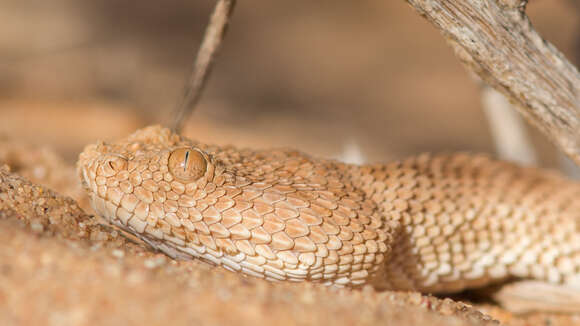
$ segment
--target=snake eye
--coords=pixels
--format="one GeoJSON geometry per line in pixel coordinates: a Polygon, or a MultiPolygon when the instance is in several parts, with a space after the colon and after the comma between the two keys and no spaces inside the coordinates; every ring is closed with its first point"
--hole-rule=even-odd
{"type": "Polygon", "coordinates": [[[172,151],[169,157],[168,164],[169,170],[174,177],[180,181],[189,182],[197,180],[204,175],[207,169],[207,162],[205,158],[199,150],[191,148],[179,148],[172,151]]]}

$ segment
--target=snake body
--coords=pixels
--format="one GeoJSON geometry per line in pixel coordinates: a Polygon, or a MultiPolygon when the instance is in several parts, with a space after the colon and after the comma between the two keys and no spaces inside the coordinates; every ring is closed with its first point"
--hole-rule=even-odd
{"type": "Polygon", "coordinates": [[[314,158],[296,151],[274,150],[260,151],[206,145],[183,138],[162,127],[152,126],[140,130],[119,142],[88,145],[80,156],[78,171],[95,211],[112,223],[130,232],[173,258],[198,259],[247,275],[274,281],[311,281],[340,286],[356,286],[371,284],[379,288],[431,292],[452,292],[514,277],[543,280],[547,282],[580,285],[580,184],[568,180],[556,173],[494,160],[484,155],[455,154],[434,156],[422,155],[398,162],[358,166],[314,158]]]}

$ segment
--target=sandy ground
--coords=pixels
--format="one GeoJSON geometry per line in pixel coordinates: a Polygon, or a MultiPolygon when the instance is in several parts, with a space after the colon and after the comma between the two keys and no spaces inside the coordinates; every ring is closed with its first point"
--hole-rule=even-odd
{"type": "MultiPolygon", "coordinates": [[[[487,299],[473,305],[412,293],[379,293],[369,288],[355,291],[331,289],[309,284],[273,284],[243,277],[196,262],[175,262],[109,227],[92,214],[74,171],[75,160],[85,144],[124,136],[147,124],[168,122],[181,93],[211,3],[180,0],[165,1],[161,7],[156,1],[74,0],[0,2],[0,165],[7,164],[0,171],[0,325],[170,324],[175,325],[298,325],[321,324],[346,325],[484,325],[500,323],[507,325],[580,325],[579,316],[551,314],[512,315],[487,299]]],[[[228,37],[201,104],[186,126],[185,134],[201,141],[250,147],[293,147],[321,157],[339,157],[355,144],[368,161],[387,161],[426,151],[434,152],[463,150],[493,152],[493,144],[479,102],[478,86],[463,69],[437,32],[401,1],[364,2],[338,1],[322,3],[303,0],[284,3],[264,1],[238,4],[228,37]]],[[[528,6],[534,25],[572,60],[576,60],[580,19],[568,0],[537,0],[528,6]]],[[[544,166],[554,166],[553,147],[535,133],[544,166]]]]}

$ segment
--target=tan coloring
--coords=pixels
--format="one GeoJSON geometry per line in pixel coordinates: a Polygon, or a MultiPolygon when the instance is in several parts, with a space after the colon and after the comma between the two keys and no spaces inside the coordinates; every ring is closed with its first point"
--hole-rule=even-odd
{"type": "Polygon", "coordinates": [[[79,173],[96,211],[112,223],[134,234],[172,257],[184,259],[199,259],[243,274],[270,280],[293,281],[307,280],[340,286],[374,285],[380,288],[434,292],[452,292],[513,277],[527,278],[580,286],[580,185],[567,180],[556,173],[518,166],[479,155],[458,154],[433,156],[425,155],[394,163],[357,166],[313,158],[297,152],[283,151],[256,151],[199,144],[171,133],[168,129],[155,126],[143,129],[116,143],[89,145],[81,155],[78,165],[79,173]]]}

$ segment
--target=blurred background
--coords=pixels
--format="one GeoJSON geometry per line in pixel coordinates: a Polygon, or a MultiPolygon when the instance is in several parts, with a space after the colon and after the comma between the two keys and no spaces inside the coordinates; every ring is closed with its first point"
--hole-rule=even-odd
{"type": "MultiPolygon", "coordinates": [[[[359,151],[370,161],[387,161],[426,151],[434,152],[463,150],[493,152],[493,143],[481,105],[479,86],[460,64],[437,31],[403,1],[316,1],[296,0],[283,2],[261,1],[238,1],[222,50],[199,106],[187,125],[185,134],[206,142],[255,147],[293,147],[319,156],[336,157],[346,151],[359,151]]],[[[168,123],[179,102],[214,1],[92,0],[1,0],[0,8],[0,134],[53,148],[73,163],[83,146],[98,139],[122,137],[140,127],[154,123],[168,123]]],[[[536,29],[578,65],[580,46],[580,15],[576,0],[532,0],[527,11],[536,29]]],[[[534,139],[543,153],[550,153],[554,148],[534,132],[534,139]]],[[[552,155],[544,155],[541,162],[545,165],[553,164],[552,155]]]]}

